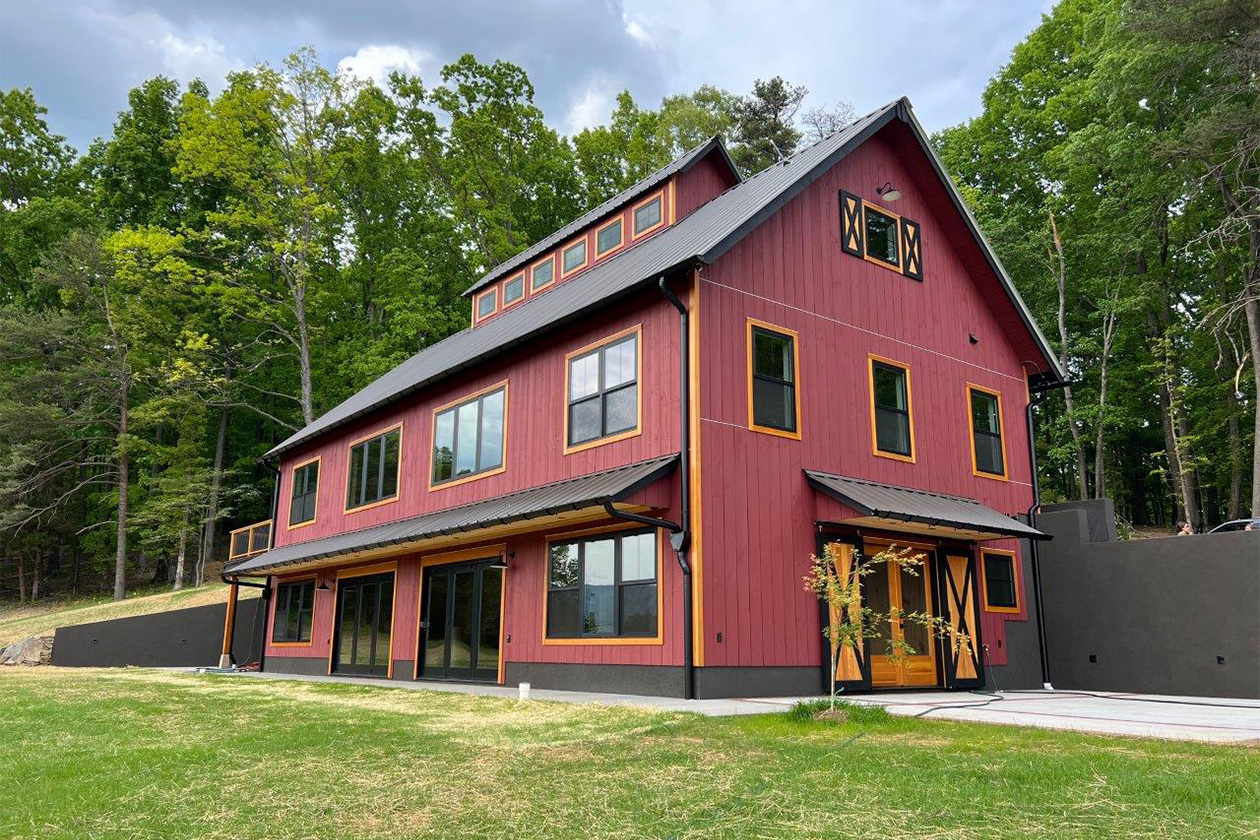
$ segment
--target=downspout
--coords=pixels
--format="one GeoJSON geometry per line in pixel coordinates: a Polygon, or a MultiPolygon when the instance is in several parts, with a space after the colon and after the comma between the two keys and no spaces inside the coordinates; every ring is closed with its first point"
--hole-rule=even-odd
{"type": "Polygon", "coordinates": [[[690,488],[691,448],[690,444],[689,311],[667,285],[663,274],[657,282],[662,294],[680,314],[680,457],[681,481],[680,523],[615,509],[612,500],[605,500],[604,507],[609,516],[671,531],[670,540],[683,576],[683,641],[684,699],[695,699],[693,646],[694,624],[692,601],[692,571],[688,558],[691,537],[690,488]]]}
{"type": "MultiPolygon", "coordinates": [[[[1030,560],[1033,578],[1035,604],[1037,615],[1037,629],[1041,670],[1043,679],[1043,689],[1053,692],[1048,655],[1048,646],[1045,625],[1043,593],[1039,557],[1039,540],[1028,540],[1030,548],[1030,560]]],[[[1049,390],[1069,384],[1065,382],[1034,390],[1030,389],[1034,396],[1029,401],[1026,407],[1026,421],[1033,501],[1027,515],[1030,527],[1036,528],[1036,518],[1040,505],[1039,479],[1035,441],[1035,427],[1033,410],[1043,402],[1049,390]]]]}

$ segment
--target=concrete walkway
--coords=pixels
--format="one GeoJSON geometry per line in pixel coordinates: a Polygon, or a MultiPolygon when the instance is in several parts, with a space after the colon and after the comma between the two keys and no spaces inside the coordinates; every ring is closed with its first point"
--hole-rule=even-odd
{"type": "MultiPolygon", "coordinates": [[[[1034,691],[985,694],[970,692],[923,691],[878,693],[844,698],[851,702],[885,706],[892,715],[1080,731],[1089,733],[1222,743],[1249,743],[1260,746],[1260,700],[1140,695],[1110,692],[1034,691]]],[[[619,694],[531,689],[530,699],[583,704],[628,705],[665,711],[681,711],[710,716],[722,716],[784,712],[804,697],[691,700],[619,694]]],[[[199,672],[251,679],[338,683],[413,690],[424,690],[518,699],[518,687],[438,682],[386,681],[377,679],[334,676],[317,676],[195,669],[199,672]]]]}

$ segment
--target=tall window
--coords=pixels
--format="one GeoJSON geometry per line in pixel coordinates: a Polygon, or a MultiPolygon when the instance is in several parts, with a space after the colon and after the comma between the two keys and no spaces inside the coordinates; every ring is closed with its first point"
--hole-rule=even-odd
{"type": "Polygon", "coordinates": [[[596,235],[596,257],[601,256],[619,247],[623,240],[623,221],[620,217],[599,229],[596,235]]]}
{"type": "Polygon", "coordinates": [[[867,204],[864,208],[865,241],[866,255],[888,264],[900,270],[901,266],[898,245],[898,226],[896,218],[878,211],[867,204]]]}
{"type": "Polygon", "coordinates": [[[663,222],[663,195],[659,194],[637,206],[632,212],[633,230],[633,236],[638,237],[660,226],[663,222]]]}
{"type": "Polygon", "coordinates": [[[908,368],[888,360],[882,360],[872,357],[870,361],[874,426],[874,450],[876,454],[907,460],[913,460],[913,428],[912,423],[909,372],[908,368]]]}
{"type": "Polygon", "coordinates": [[[639,424],[638,364],[638,331],[593,349],[580,352],[568,359],[567,426],[567,445],[572,447],[636,430],[639,424]]]}
{"type": "Polygon", "coordinates": [[[432,464],[432,484],[436,485],[460,478],[501,470],[504,464],[506,386],[502,386],[451,407],[439,410],[435,413],[432,464]]]}
{"type": "Polygon", "coordinates": [[[1000,395],[974,386],[968,386],[973,452],[973,469],[978,474],[1006,478],[1005,469],[1000,395]]]}
{"type": "Polygon", "coordinates": [[[289,583],[280,583],[277,588],[272,641],[282,643],[309,643],[311,639],[311,632],[315,587],[314,579],[289,583]]]}
{"type": "Polygon", "coordinates": [[[509,305],[521,299],[524,295],[524,275],[520,274],[510,279],[504,284],[503,295],[503,305],[505,308],[509,305]]]}
{"type": "Polygon", "coordinates": [[[318,481],[320,458],[295,467],[293,475],[289,523],[290,527],[315,521],[316,514],[318,481]]]}
{"type": "Polygon", "coordinates": [[[352,445],[350,451],[347,485],[347,510],[396,498],[398,490],[398,474],[400,454],[401,427],[397,427],[352,445]]]}
{"type": "Polygon", "coordinates": [[[1011,552],[991,550],[982,550],[985,604],[987,610],[995,612],[1020,612],[1019,600],[1018,579],[1016,568],[1016,556],[1011,552]]]}
{"type": "Polygon", "coordinates": [[[798,384],[799,366],[796,351],[796,336],[794,332],[750,321],[748,341],[750,428],[791,437],[798,437],[798,384]]]}
{"type": "Polygon", "coordinates": [[[587,242],[586,237],[562,251],[562,276],[569,274],[585,266],[587,262],[587,242]]]}
{"type": "Polygon", "coordinates": [[[554,255],[533,266],[531,270],[531,291],[536,291],[545,287],[554,281],[555,273],[555,260],[554,255]]]}
{"type": "Polygon", "coordinates": [[[549,546],[546,638],[623,637],[654,637],[658,633],[657,550],[655,531],[640,531],[554,543],[549,546]]]}
{"type": "Polygon", "coordinates": [[[498,307],[498,292],[497,287],[489,290],[477,298],[476,310],[478,319],[486,318],[495,313],[498,307]]]}

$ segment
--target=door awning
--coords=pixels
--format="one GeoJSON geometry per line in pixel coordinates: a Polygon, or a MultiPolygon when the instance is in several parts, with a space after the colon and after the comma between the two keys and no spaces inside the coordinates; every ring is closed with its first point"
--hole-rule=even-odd
{"type": "Polygon", "coordinates": [[[972,499],[885,484],[807,469],[805,473],[808,482],[816,490],[847,508],[846,515],[836,518],[837,524],[867,527],[971,540],[986,540],[1006,538],[1051,539],[1047,535],[1011,517],[998,512],[972,499]]]}
{"type": "Polygon", "coordinates": [[[630,511],[642,511],[648,506],[625,503],[627,499],[671,472],[679,462],[677,453],[601,471],[389,523],[278,547],[224,568],[227,575],[260,575],[297,567],[304,568],[402,553],[459,542],[477,541],[544,527],[583,521],[606,516],[605,502],[630,511]]]}

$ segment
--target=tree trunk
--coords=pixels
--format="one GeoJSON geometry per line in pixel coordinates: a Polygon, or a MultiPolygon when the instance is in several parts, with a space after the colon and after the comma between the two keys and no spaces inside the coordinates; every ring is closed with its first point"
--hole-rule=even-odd
{"type": "Polygon", "coordinates": [[[1103,336],[1103,344],[1100,362],[1100,380],[1098,404],[1099,409],[1096,429],[1094,463],[1094,498],[1101,499],[1106,497],[1106,477],[1104,443],[1104,436],[1106,424],[1106,418],[1109,356],[1114,342],[1118,318],[1113,308],[1104,315],[1103,336]]]}
{"type": "Polygon", "coordinates": [[[42,552],[36,551],[33,556],[30,590],[30,602],[37,602],[43,593],[41,570],[45,562],[46,562],[42,552]]]}
{"type": "Polygon", "coordinates": [[[172,586],[173,592],[183,589],[185,576],[188,534],[189,510],[185,508],[182,522],[179,532],[176,565],[174,579],[172,586]]]}
{"type": "Polygon", "coordinates": [[[200,585],[200,578],[206,561],[214,556],[223,463],[225,458],[226,437],[229,423],[229,409],[225,408],[220,409],[208,502],[201,550],[198,566],[198,579],[196,585],[200,585]]]}
{"type": "Polygon", "coordinates": [[[17,555],[18,589],[20,603],[26,602],[27,597],[26,554],[24,550],[18,550],[17,555]]]}
{"type": "MultiPolygon", "coordinates": [[[[1249,296],[1244,306],[1247,321],[1253,372],[1257,388],[1257,394],[1260,394],[1260,264],[1253,271],[1252,278],[1245,293],[1249,296]]],[[[1252,486],[1250,516],[1260,516],[1260,408],[1254,411],[1254,425],[1255,437],[1253,443],[1252,476],[1252,486]]]]}
{"type": "Polygon", "coordinates": [[[295,288],[294,292],[295,310],[299,339],[300,384],[301,390],[300,400],[305,424],[311,424],[314,419],[313,412],[312,381],[309,330],[306,316],[305,303],[305,290],[301,288],[295,288]]]}
{"type": "MultiPolygon", "coordinates": [[[[1240,518],[1240,513],[1242,490],[1243,462],[1242,443],[1238,411],[1230,415],[1228,422],[1228,434],[1230,458],[1230,482],[1228,507],[1226,519],[1231,520],[1240,518]]],[[[1239,408],[1235,402],[1235,408],[1239,408]]]]}
{"type": "MultiPolygon", "coordinates": [[[[1067,371],[1070,354],[1070,344],[1066,321],[1066,260],[1061,238],[1052,212],[1049,217],[1054,249],[1050,257],[1056,280],[1058,296],[1057,322],[1060,339],[1060,349],[1059,360],[1062,368],[1067,371]]],[[[1080,432],[1077,426],[1074,393],[1069,384],[1063,389],[1067,423],[1073,444],[1074,457],[1076,470],[1077,498],[1088,499],[1086,459],[1080,432]]]]}
{"type": "Polygon", "coordinates": [[[127,551],[126,532],[128,509],[129,477],[129,444],[127,440],[129,415],[129,382],[125,374],[121,389],[121,402],[118,435],[119,451],[117,460],[118,474],[118,491],[119,495],[117,521],[114,589],[113,600],[123,600],[126,594],[126,567],[127,551]]]}

